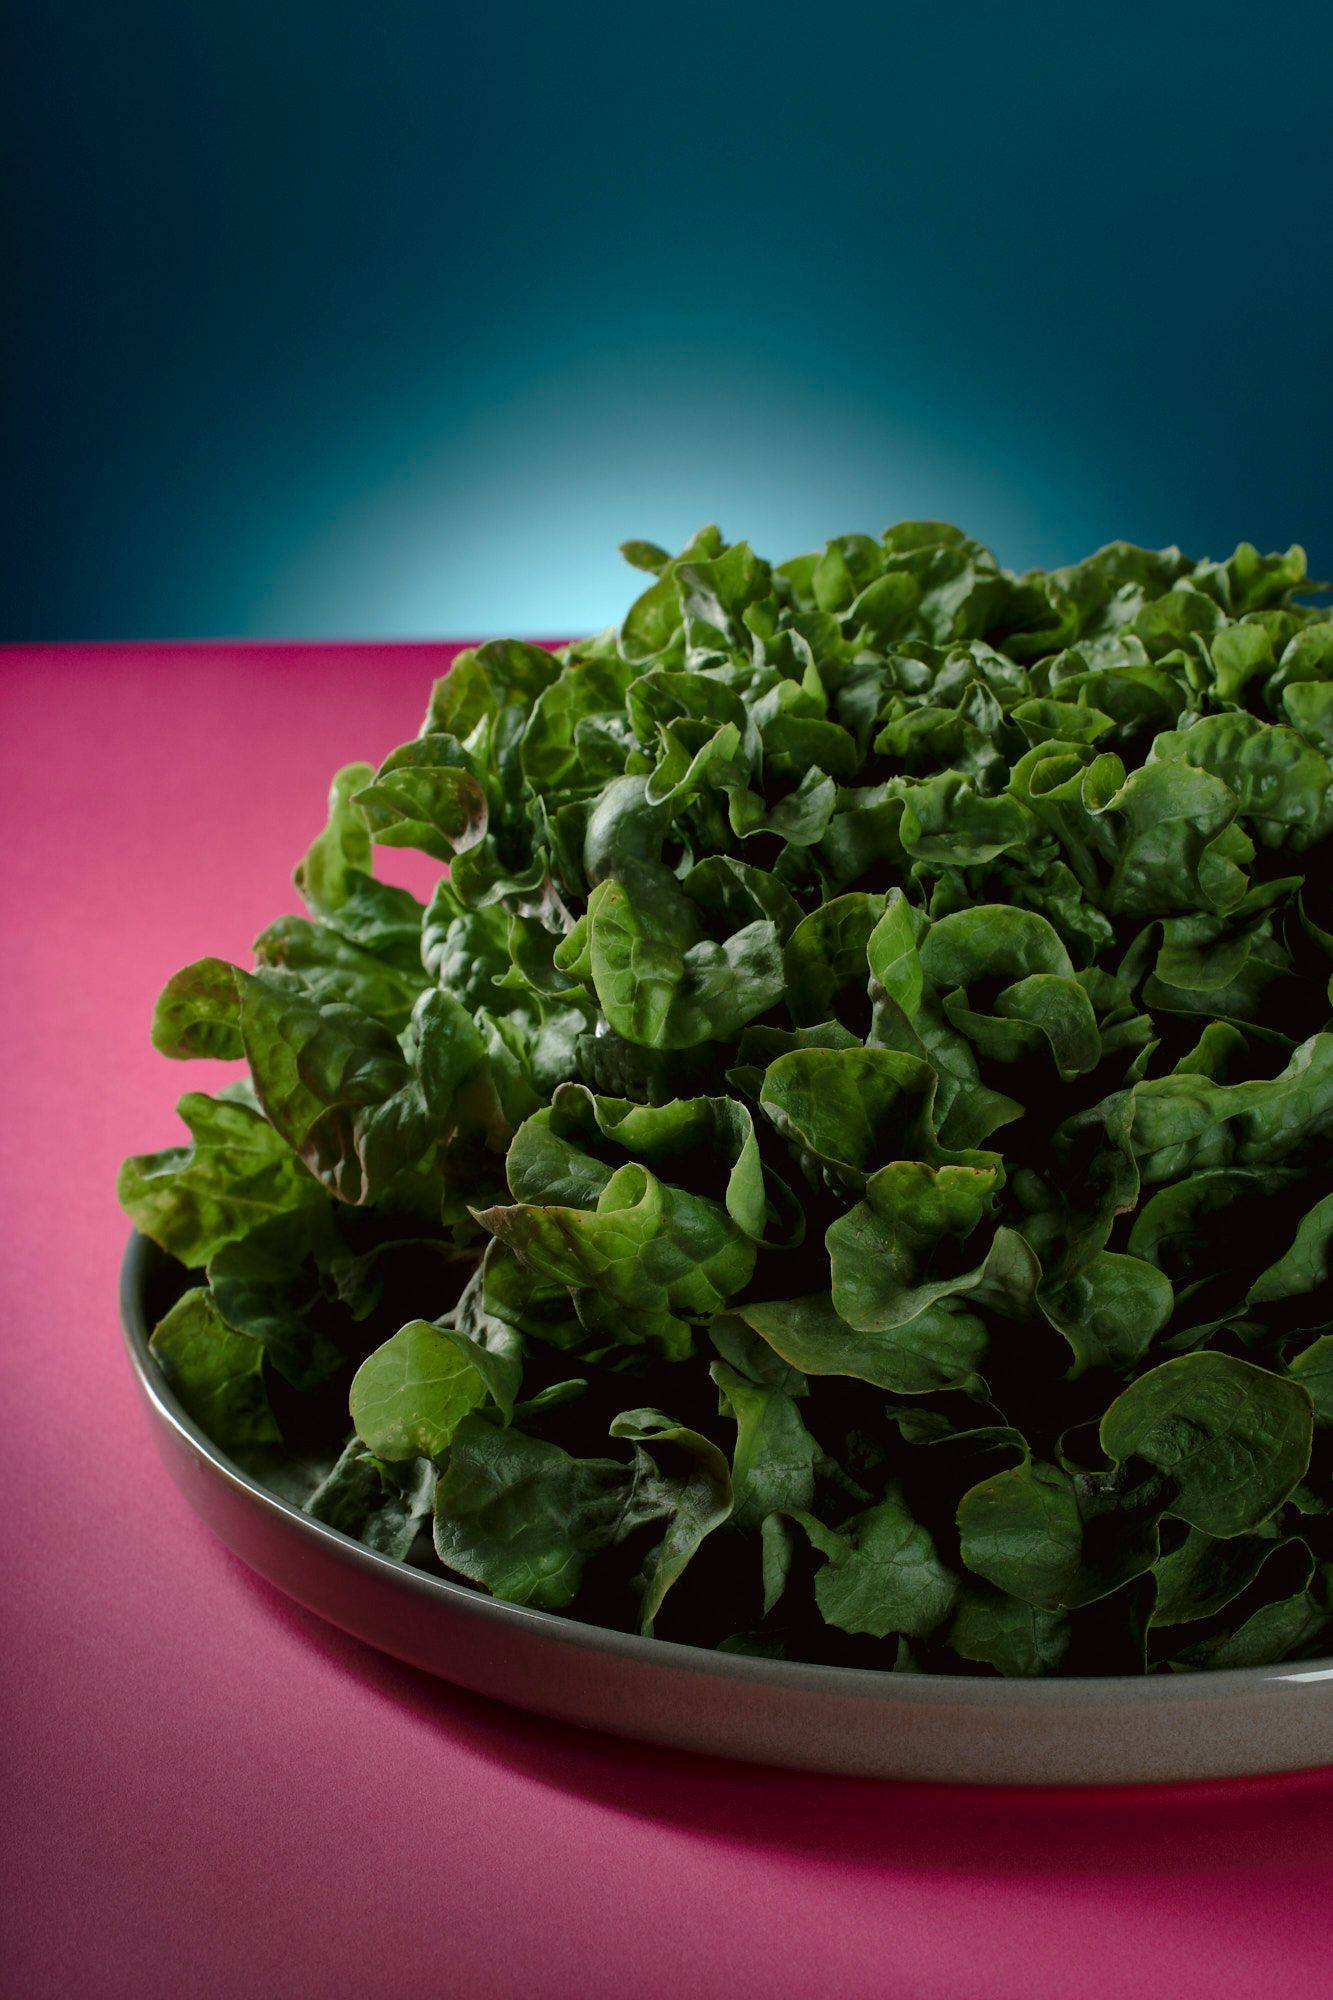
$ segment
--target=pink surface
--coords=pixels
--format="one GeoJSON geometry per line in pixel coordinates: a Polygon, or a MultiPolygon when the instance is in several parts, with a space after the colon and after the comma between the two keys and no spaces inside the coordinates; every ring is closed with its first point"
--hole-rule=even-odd
{"type": "Polygon", "coordinates": [[[0,1842],[8,1849],[3,1988],[17,1996],[255,1996],[276,2000],[452,1995],[693,1996],[904,1996],[906,2000],[1213,1999],[1272,1992],[1288,2000],[1327,2000],[1333,1774],[1178,1790],[1005,1794],[827,1780],[672,1757],[550,1726],[452,1692],[325,1629],[254,1579],[192,1517],[155,1462],[119,1343],[115,1282],[126,1231],[112,1192],[120,1155],[171,1141],[174,1097],[210,1072],[156,1058],[146,1038],[152,1001],[169,972],[200,953],[242,954],[261,925],[294,903],[289,867],[321,821],[327,778],[338,763],[383,752],[414,730],[446,648],[42,648],[0,654],[5,900],[0,1366],[5,1424],[0,1842]]]}

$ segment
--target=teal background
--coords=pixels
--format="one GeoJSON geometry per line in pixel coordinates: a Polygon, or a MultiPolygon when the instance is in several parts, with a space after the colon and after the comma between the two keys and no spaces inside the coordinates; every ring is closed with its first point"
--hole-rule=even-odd
{"type": "Polygon", "coordinates": [[[567,633],[616,617],[634,584],[614,548],[628,534],[677,543],[706,517],[778,558],[839,532],[918,513],[958,519],[1016,566],[1070,559],[1114,535],[1220,555],[1243,536],[1273,546],[1304,540],[1314,568],[1333,568],[1333,226],[1328,7],[1193,6],[705,7],[341,4],[336,0],[128,0],[117,6],[45,0],[13,17],[4,555],[2,637],[567,633]]]}

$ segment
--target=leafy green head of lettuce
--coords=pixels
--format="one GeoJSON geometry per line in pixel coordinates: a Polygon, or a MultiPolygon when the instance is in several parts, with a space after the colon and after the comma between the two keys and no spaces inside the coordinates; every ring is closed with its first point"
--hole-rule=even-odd
{"type": "Polygon", "coordinates": [[[914,521],[773,566],[708,526],[678,553],[627,543],[647,581],[619,627],[557,651],[501,640],[462,653],[432,691],[420,733],[379,765],[348,764],[294,880],[305,905],[260,932],[251,967],[203,958],[168,982],[152,1026],[163,1054],[243,1062],[236,1084],[180,1101],[190,1142],[126,1161],[119,1193],[134,1222],[190,1273],[153,1342],[178,1397],[220,1446],[344,1533],[509,1600],[739,1651],[911,1670],[1015,1674],[1182,1671],[1305,1656],[1327,1644],[1333,1601],[1333,1030],[1333,625],[1297,549],[1204,562],[1117,542],[1066,568],[1015,576],[956,528],[914,521]],[[428,904],[374,877],[375,845],[416,847],[440,866],[428,904]]]}

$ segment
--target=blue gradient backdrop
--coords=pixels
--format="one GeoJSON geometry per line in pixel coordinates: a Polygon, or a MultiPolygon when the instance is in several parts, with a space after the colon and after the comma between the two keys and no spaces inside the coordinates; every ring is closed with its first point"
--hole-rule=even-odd
{"type": "Polygon", "coordinates": [[[1270,546],[1303,539],[1315,566],[1333,567],[1333,190],[1329,7],[981,5],[814,8],[451,5],[254,0],[45,0],[16,16],[13,80],[4,637],[572,632],[617,616],[633,583],[614,549],[630,533],[674,543],[710,516],[775,556],[911,513],[958,518],[1015,566],[1069,559],[1115,534],[1218,555],[1244,535],[1270,546]]]}

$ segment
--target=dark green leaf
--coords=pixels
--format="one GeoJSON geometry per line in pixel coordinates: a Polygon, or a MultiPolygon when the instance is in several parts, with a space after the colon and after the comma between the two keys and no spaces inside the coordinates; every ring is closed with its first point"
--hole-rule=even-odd
{"type": "Polygon", "coordinates": [[[1115,1476],[1071,1474],[1055,1465],[1031,1462],[998,1473],[968,1490],[958,1508],[961,1557],[971,1570],[998,1588],[1044,1611],[1072,1610],[1100,1599],[1150,1568],[1158,1556],[1158,1520],[1172,1493],[1163,1479],[1132,1481],[1115,1476]]]}
{"type": "Polygon", "coordinates": [[[233,1455],[280,1441],[280,1433],[270,1407],[263,1374],[264,1348],[256,1341],[230,1328],[203,1287],[185,1292],[154,1329],[150,1348],[181,1405],[211,1440],[233,1455]]]}
{"type": "Polygon", "coordinates": [[[1136,1456],[1159,1468],[1176,1483],[1170,1511],[1208,1534],[1226,1536],[1247,1533],[1264,1521],[1289,1495],[1309,1465],[1313,1421],[1310,1395],[1301,1385],[1223,1352],[1194,1352],[1165,1361],[1130,1384],[1103,1415],[1100,1429],[1101,1445],[1111,1457],[1123,1461],[1136,1456]]]}
{"type": "Polygon", "coordinates": [[[882,1639],[893,1632],[916,1637],[933,1631],[947,1616],[956,1597],[957,1580],[944,1565],[927,1530],[914,1520],[900,1496],[891,1493],[875,1506],[847,1521],[839,1531],[831,1530],[808,1513],[795,1514],[817,1551],[826,1559],[815,1580],[815,1597],[825,1621],[843,1630],[882,1639]]]}
{"type": "Polygon", "coordinates": [[[259,1110],[242,1099],[191,1092],[179,1099],[177,1111],[191,1133],[191,1145],[126,1159],[120,1170],[117,1195],[138,1228],[187,1266],[203,1266],[226,1244],[236,1242],[272,1218],[323,1205],[322,1191],[259,1110]]]}

